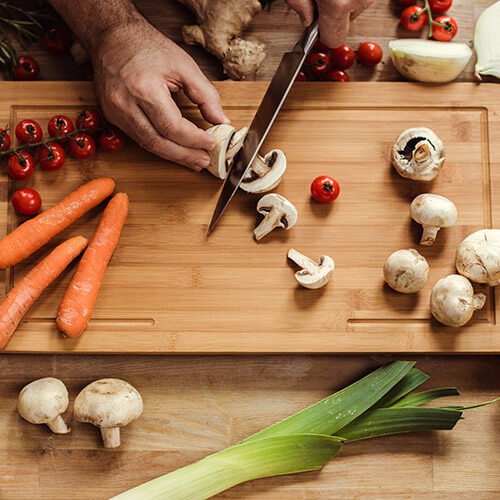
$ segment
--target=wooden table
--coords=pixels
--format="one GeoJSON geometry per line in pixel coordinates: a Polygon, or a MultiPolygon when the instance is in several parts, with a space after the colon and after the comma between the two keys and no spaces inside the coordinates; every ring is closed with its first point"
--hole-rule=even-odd
{"type": "MultiPolygon", "coordinates": [[[[398,356],[209,356],[205,357],[153,356],[1,355],[0,360],[0,494],[1,500],[48,499],[104,499],[125,489],[203,457],[299,410],[349,383],[372,368],[398,356]],[[16,395],[25,383],[43,376],[58,376],[68,385],[72,400],[83,386],[96,378],[113,376],[126,379],[138,387],[144,395],[146,410],[144,416],[123,431],[123,448],[111,451],[101,449],[97,430],[89,425],[72,422],[73,432],[67,436],[53,436],[42,426],[34,426],[20,420],[16,411],[16,395]]],[[[275,499],[406,498],[494,499],[500,496],[500,405],[469,411],[453,432],[411,434],[370,440],[349,445],[320,472],[255,481],[230,490],[219,498],[275,499]]],[[[417,366],[433,376],[425,387],[458,386],[467,405],[492,398],[500,393],[499,357],[419,356],[417,366]]],[[[269,54],[258,77],[269,80],[281,53],[293,43],[301,29],[296,17],[278,0],[268,12],[264,12],[255,20],[251,33],[268,44],[269,54]]],[[[354,23],[350,41],[354,44],[368,38],[386,47],[387,40],[404,35],[397,24],[398,7],[395,1],[377,0],[376,5],[354,23]]],[[[137,6],[163,31],[178,41],[181,25],[191,20],[191,14],[171,0],[161,10],[154,0],[136,0],[137,6]]],[[[70,80],[84,77],[89,68],[76,69],[69,60],[48,54],[39,47],[32,51],[42,64],[42,78],[49,80],[70,80]]],[[[459,39],[466,40],[471,37],[474,22],[481,9],[494,2],[486,0],[455,0],[452,12],[460,26],[459,39]]],[[[399,80],[390,63],[386,62],[373,72],[362,67],[350,72],[352,79],[399,80]]],[[[222,78],[217,61],[198,48],[188,48],[212,79],[222,78]]],[[[472,80],[470,67],[460,79],[472,80]]]]}

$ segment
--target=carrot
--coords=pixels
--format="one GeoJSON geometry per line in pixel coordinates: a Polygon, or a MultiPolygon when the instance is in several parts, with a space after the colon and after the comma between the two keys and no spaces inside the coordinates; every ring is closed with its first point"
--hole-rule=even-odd
{"type": "Polygon", "coordinates": [[[56,321],[56,325],[59,331],[69,337],[78,337],[86,328],[94,307],[108,263],[118,243],[119,237],[127,216],[129,203],[126,193],[118,193],[111,200],[105,209],[97,229],[79,264],[74,276],[60,304],[56,321]]]}
{"type": "Polygon", "coordinates": [[[23,317],[32,305],[46,288],[57,278],[73,259],[79,255],[88,244],[88,240],[80,235],[69,239],[58,246],[45,258],[37,265],[20,281],[12,288],[4,300],[0,305],[0,350],[4,347],[10,339],[23,317]]]}
{"type": "Polygon", "coordinates": [[[0,269],[4,269],[16,264],[23,260],[47,243],[51,238],[63,230],[88,211],[96,206],[113,193],[115,182],[110,178],[103,177],[95,179],[85,184],[67,196],[57,204],[34,218],[26,221],[0,241],[0,269]]]}

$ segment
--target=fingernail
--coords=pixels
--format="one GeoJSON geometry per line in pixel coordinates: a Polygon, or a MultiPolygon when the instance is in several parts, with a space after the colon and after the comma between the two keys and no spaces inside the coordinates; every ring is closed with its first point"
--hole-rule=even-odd
{"type": "Polygon", "coordinates": [[[209,158],[200,158],[195,162],[195,166],[201,169],[207,168],[209,164],[209,158]]]}
{"type": "Polygon", "coordinates": [[[223,112],[224,123],[226,124],[230,124],[231,122],[231,121],[223,112]]]}

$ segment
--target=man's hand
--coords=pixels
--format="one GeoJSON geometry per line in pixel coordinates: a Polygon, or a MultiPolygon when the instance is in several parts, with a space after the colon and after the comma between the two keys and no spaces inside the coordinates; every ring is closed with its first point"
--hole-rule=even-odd
{"type": "Polygon", "coordinates": [[[319,16],[319,29],[321,41],[330,48],[335,48],[341,46],[345,41],[349,30],[350,22],[354,19],[364,10],[371,6],[375,0],[316,0],[286,0],[291,8],[298,12],[304,25],[309,26],[313,21],[315,6],[317,3],[319,16]]]}

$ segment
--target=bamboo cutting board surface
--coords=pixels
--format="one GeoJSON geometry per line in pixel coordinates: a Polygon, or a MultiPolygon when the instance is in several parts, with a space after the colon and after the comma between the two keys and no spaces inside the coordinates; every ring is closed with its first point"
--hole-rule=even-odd
{"type": "MultiPolygon", "coordinates": [[[[405,83],[355,83],[347,85],[307,83],[295,87],[267,140],[263,152],[279,146],[288,156],[288,171],[276,191],[294,203],[300,216],[296,227],[287,232],[277,230],[257,244],[251,233],[259,218],[254,208],[259,197],[239,192],[214,233],[208,240],[205,233],[222,183],[206,172],[198,175],[150,155],[131,144],[116,155],[101,153],[86,161],[71,160],[57,173],[38,171],[27,183],[11,182],[2,170],[1,189],[0,231],[4,234],[20,222],[8,204],[12,192],[22,185],[38,189],[47,208],[87,180],[103,175],[115,178],[118,190],[129,193],[131,204],[130,215],[109,268],[89,328],[79,340],[62,339],[55,330],[54,319],[61,298],[73,272],[74,264],[35,304],[5,350],[12,352],[166,353],[333,352],[452,352],[499,353],[500,349],[495,290],[488,290],[488,304],[460,331],[441,326],[430,317],[428,304],[431,287],[438,279],[453,272],[456,246],[470,232],[486,227],[499,227],[500,149],[500,106],[497,85],[455,84],[437,87],[405,83]],[[390,165],[390,145],[404,128],[421,125],[431,127],[442,139],[447,150],[447,161],[436,181],[427,185],[399,178],[390,165]],[[422,192],[434,192],[451,198],[459,209],[457,226],[440,231],[434,247],[418,247],[420,227],[409,220],[408,209],[411,199],[422,192]],[[428,285],[419,295],[400,295],[384,286],[381,269],[388,255],[396,249],[415,247],[428,259],[431,269],[428,285]],[[295,268],[287,263],[286,254],[291,246],[317,260],[322,253],[334,257],[337,266],[331,283],[318,291],[300,289],[294,279],[295,268]],[[321,205],[310,201],[309,184],[319,174],[331,174],[341,183],[341,197],[332,205],[321,205]]],[[[82,107],[94,104],[91,85],[70,83],[8,84],[1,84],[0,123],[14,124],[27,116],[39,120],[43,127],[55,112],[74,116],[82,107]]],[[[268,84],[223,82],[217,84],[225,110],[236,127],[248,125],[268,84]]],[[[5,292],[58,242],[76,233],[91,237],[103,207],[99,207],[77,222],[27,261],[3,273],[5,292]]],[[[181,99],[185,114],[202,124],[198,111],[181,99]]]]}

